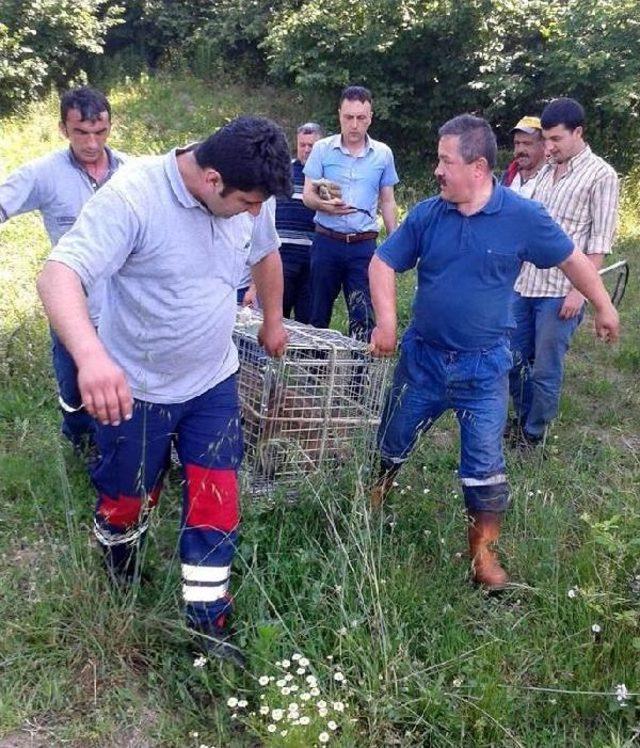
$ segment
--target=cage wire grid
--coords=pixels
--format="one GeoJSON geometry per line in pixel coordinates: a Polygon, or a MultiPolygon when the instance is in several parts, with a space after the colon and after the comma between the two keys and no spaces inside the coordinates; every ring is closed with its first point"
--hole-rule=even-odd
{"type": "Polygon", "coordinates": [[[285,319],[289,342],[284,356],[277,359],[269,358],[258,341],[258,333],[262,320],[261,312],[245,308],[239,310],[233,337],[239,356],[238,382],[245,444],[245,456],[241,473],[244,490],[257,495],[270,494],[276,489],[292,494],[301,481],[320,471],[327,474],[355,461],[366,467],[374,454],[375,437],[390,376],[391,363],[388,359],[371,357],[367,344],[350,338],[335,330],[315,328],[285,319]]]}

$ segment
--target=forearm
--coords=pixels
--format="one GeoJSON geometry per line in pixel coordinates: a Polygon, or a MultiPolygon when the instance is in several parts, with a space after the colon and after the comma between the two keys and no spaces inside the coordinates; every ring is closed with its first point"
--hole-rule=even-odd
{"type": "Polygon", "coordinates": [[[47,261],[37,280],[37,289],[50,322],[52,326],[78,366],[87,357],[94,355],[96,351],[104,351],[90,318],[85,295],[79,276],[67,266],[55,261],[47,261]]]}
{"type": "Polygon", "coordinates": [[[323,201],[313,186],[312,181],[306,177],[305,181],[302,198],[305,206],[314,211],[321,211],[327,207],[326,201],[323,201]]]}
{"type": "Polygon", "coordinates": [[[369,280],[372,302],[375,314],[377,325],[386,329],[395,331],[397,326],[396,297],[395,271],[375,254],[369,266],[369,280]]]}
{"type": "Polygon", "coordinates": [[[279,251],[276,248],[251,268],[252,275],[263,312],[264,321],[281,321],[283,312],[283,290],[284,286],[282,264],[279,251]]]}
{"type": "Polygon", "coordinates": [[[603,255],[599,254],[593,255],[586,255],[575,248],[571,255],[559,266],[575,288],[593,304],[596,309],[604,308],[610,304],[609,296],[598,273],[598,269],[602,266],[603,255]]]}
{"type": "Polygon", "coordinates": [[[387,234],[390,235],[397,227],[397,207],[394,199],[393,201],[385,201],[380,203],[380,211],[387,234]]]}

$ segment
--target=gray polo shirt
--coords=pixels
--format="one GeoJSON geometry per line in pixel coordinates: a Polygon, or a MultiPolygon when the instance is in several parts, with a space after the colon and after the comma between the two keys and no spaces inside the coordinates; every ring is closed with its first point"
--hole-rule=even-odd
{"type": "Polygon", "coordinates": [[[197,397],[235,372],[238,366],[237,352],[231,338],[236,314],[236,289],[247,264],[254,265],[280,245],[272,215],[264,207],[256,218],[245,212],[230,218],[216,218],[188,191],[179,172],[175,150],[164,156],[143,158],[120,170],[86,205],[74,227],[60,241],[48,258],[65,264],[78,274],[87,292],[102,278],[109,278],[98,334],[112,357],[125,370],[135,398],[145,401],[166,404],[182,402],[197,397]]]}
{"type": "MultiPolygon", "coordinates": [[[[83,206],[126,160],[126,155],[106,147],[109,164],[108,172],[101,182],[92,179],[79,163],[70,148],[64,148],[32,161],[15,170],[0,187],[0,224],[14,216],[36,210],[40,212],[52,246],[56,245],[60,239],[74,224],[83,206]]],[[[98,321],[104,288],[104,284],[94,290],[89,300],[90,313],[95,325],[98,321]]]]}

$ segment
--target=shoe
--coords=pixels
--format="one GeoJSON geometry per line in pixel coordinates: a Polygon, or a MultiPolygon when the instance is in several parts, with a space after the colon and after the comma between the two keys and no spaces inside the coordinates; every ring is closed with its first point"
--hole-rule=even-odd
{"type": "Polygon", "coordinates": [[[206,657],[212,657],[224,662],[228,662],[240,669],[245,670],[247,665],[247,659],[241,649],[231,641],[234,634],[233,630],[227,626],[213,625],[209,627],[199,625],[197,626],[191,626],[191,630],[197,638],[198,647],[206,657]]]}
{"type": "Polygon", "coordinates": [[[468,537],[471,562],[471,569],[474,582],[490,592],[495,592],[503,590],[508,586],[509,580],[507,573],[501,566],[496,553],[492,550],[492,546],[496,543],[500,535],[500,529],[503,513],[499,512],[479,511],[469,511],[469,518],[468,537]]]}
{"type": "Polygon", "coordinates": [[[394,480],[401,467],[401,464],[391,462],[383,459],[381,463],[379,476],[370,491],[370,507],[371,511],[376,511],[380,510],[393,485],[394,480]]]}
{"type": "Polygon", "coordinates": [[[524,453],[532,451],[544,444],[544,435],[538,436],[533,436],[522,429],[514,445],[517,451],[524,453]]]}

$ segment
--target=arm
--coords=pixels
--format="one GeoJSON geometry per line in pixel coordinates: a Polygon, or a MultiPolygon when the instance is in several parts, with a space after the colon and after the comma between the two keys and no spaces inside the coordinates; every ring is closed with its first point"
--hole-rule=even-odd
{"type": "Polygon", "coordinates": [[[121,419],[130,420],[132,413],[133,400],[124,372],[111,360],[99,339],[91,322],[81,281],[75,271],[60,262],[47,261],[37,280],[37,288],[51,324],[69,351],[78,368],[78,384],[86,411],[104,425],[119,425],[121,419]]]}
{"type": "Polygon", "coordinates": [[[372,356],[391,356],[395,353],[397,342],[397,324],[396,301],[395,270],[376,255],[374,255],[369,266],[369,280],[372,302],[376,319],[376,326],[372,332],[370,345],[372,356]]]}
{"type": "Polygon", "coordinates": [[[282,322],[283,282],[282,264],[279,251],[275,249],[250,268],[263,311],[263,323],[259,333],[259,341],[271,357],[281,357],[286,347],[288,337],[282,322]]]}
{"type": "Polygon", "coordinates": [[[313,180],[306,176],[304,185],[302,198],[305,205],[312,210],[327,213],[331,215],[347,215],[355,212],[355,208],[349,207],[339,198],[334,198],[330,200],[325,200],[321,199],[313,185],[313,180]]]}
{"type": "Polygon", "coordinates": [[[563,262],[559,266],[577,290],[583,294],[593,305],[595,309],[595,326],[598,337],[609,342],[615,342],[619,336],[619,318],[599,275],[593,264],[581,251],[574,249],[570,256],[563,262]]]}
{"type": "Polygon", "coordinates": [[[386,186],[381,188],[379,196],[379,209],[388,235],[392,233],[397,227],[397,206],[395,201],[394,190],[393,186],[386,186]]]}
{"type": "Polygon", "coordinates": [[[243,297],[241,304],[244,307],[256,307],[255,303],[258,298],[257,294],[257,290],[255,282],[251,282],[248,288],[243,297]]]}
{"type": "MultiPolygon", "coordinates": [[[[584,303],[585,298],[577,289],[573,288],[568,293],[558,315],[561,319],[569,319],[577,316],[580,312],[584,303]]],[[[592,264],[596,271],[599,271],[603,264],[604,254],[590,254],[585,256],[588,261],[592,264]]]]}

